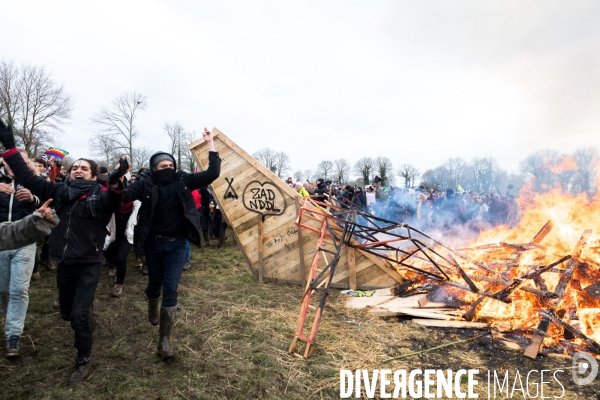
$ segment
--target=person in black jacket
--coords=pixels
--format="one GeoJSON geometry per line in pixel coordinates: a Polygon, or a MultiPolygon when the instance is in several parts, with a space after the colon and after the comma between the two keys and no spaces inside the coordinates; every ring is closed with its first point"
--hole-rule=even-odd
{"type": "Polygon", "coordinates": [[[20,182],[43,201],[52,198],[60,222],[50,235],[50,258],[58,263],[57,274],[57,281],[59,289],[60,313],[62,318],[69,321],[74,331],[74,345],[78,351],[74,370],[68,383],[78,383],[88,378],[91,372],[90,354],[93,342],[92,335],[91,309],[101,270],[106,228],[112,214],[120,208],[123,194],[121,180],[129,166],[125,159],[120,160],[120,167],[109,176],[109,187],[105,192],[97,182],[98,166],[93,160],[77,159],[67,171],[66,182],[59,184],[48,182],[44,178],[35,176],[28,167],[15,147],[13,129],[0,121],[0,140],[7,151],[2,156],[20,182]]]}
{"type": "Polygon", "coordinates": [[[326,196],[328,192],[327,186],[326,185],[324,179],[320,178],[316,180],[316,185],[315,189],[314,194],[309,197],[316,199],[314,200],[319,201],[321,201],[322,202],[326,200],[326,196]]]}
{"type": "Polygon", "coordinates": [[[176,162],[172,155],[164,152],[157,152],[150,157],[150,169],[143,172],[127,189],[123,201],[127,202],[137,200],[142,202],[139,212],[134,241],[137,256],[143,246],[148,270],[148,283],[145,292],[148,303],[148,320],[153,325],[160,324],[157,351],[162,358],[169,358],[175,355],[169,340],[177,307],[177,291],[186,256],[186,238],[190,243],[200,246],[200,234],[199,215],[191,191],[211,184],[220,174],[220,158],[214,147],[212,134],[205,128],[203,136],[209,147],[209,165],[207,170],[192,174],[177,170],[176,162]],[[160,311],[158,307],[161,291],[163,296],[160,311]]]}

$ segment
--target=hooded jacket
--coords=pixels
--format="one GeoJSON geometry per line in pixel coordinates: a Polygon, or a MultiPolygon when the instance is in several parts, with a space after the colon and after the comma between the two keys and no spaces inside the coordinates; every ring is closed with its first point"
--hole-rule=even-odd
{"type": "Polygon", "coordinates": [[[35,209],[41,205],[38,196],[33,196],[35,200],[31,203],[26,201],[19,201],[16,197],[16,192],[21,185],[20,182],[3,173],[0,177],[0,183],[10,184],[15,191],[13,194],[0,193],[0,222],[12,222],[17,221],[27,216],[32,214],[35,209]]]}
{"type": "MultiPolygon", "coordinates": [[[[209,152],[209,165],[207,170],[193,174],[181,171],[177,171],[172,185],[176,185],[175,192],[182,203],[186,225],[186,237],[188,241],[200,247],[200,236],[199,215],[191,191],[209,185],[219,176],[221,161],[217,152],[209,152]]],[[[143,203],[140,208],[134,243],[137,257],[152,229],[152,222],[159,197],[158,182],[153,170],[145,169],[132,184],[128,186],[124,198],[124,202],[139,200],[143,203]]],[[[157,152],[151,158],[160,155],[171,155],[164,152],[157,152]]],[[[178,167],[174,161],[175,171],[178,167]]]]}

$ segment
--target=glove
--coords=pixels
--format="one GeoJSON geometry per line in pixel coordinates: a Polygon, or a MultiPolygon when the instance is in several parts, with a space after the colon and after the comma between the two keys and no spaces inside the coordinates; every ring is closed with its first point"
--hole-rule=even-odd
{"type": "Polygon", "coordinates": [[[8,125],[8,127],[0,118],[0,141],[4,146],[6,150],[9,150],[16,147],[15,142],[14,134],[13,133],[12,126],[8,125]]]}
{"type": "Polygon", "coordinates": [[[109,175],[108,183],[111,185],[117,184],[119,182],[120,178],[124,176],[127,172],[129,167],[129,162],[125,159],[121,158],[119,161],[119,167],[109,175]]]}

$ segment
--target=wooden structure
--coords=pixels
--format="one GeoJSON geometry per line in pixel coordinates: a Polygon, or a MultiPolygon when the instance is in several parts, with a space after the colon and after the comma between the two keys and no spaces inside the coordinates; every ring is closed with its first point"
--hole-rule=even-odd
{"type": "MultiPolygon", "coordinates": [[[[210,187],[215,199],[234,235],[247,261],[250,270],[256,279],[260,281],[266,280],[305,285],[309,276],[309,269],[316,252],[319,235],[299,228],[296,224],[302,198],[273,173],[238,146],[224,134],[215,128],[212,132],[214,137],[215,146],[221,157],[221,174],[210,187]]],[[[391,287],[402,281],[398,273],[375,255],[355,249],[342,246],[340,259],[331,287],[358,289],[373,289],[391,287]]],[[[202,138],[189,145],[202,169],[206,169],[208,165],[208,148],[202,138]]],[[[314,224],[315,229],[320,229],[321,223],[315,219],[314,224]]]]}

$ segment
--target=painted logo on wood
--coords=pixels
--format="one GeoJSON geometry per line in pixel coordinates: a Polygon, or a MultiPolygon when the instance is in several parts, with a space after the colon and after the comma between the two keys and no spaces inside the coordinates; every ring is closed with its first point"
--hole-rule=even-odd
{"type": "Polygon", "coordinates": [[[250,211],[255,212],[264,216],[271,215],[281,215],[285,210],[285,200],[283,192],[274,184],[268,181],[262,183],[258,181],[252,181],[245,187],[243,194],[243,203],[246,209],[250,211]]]}

